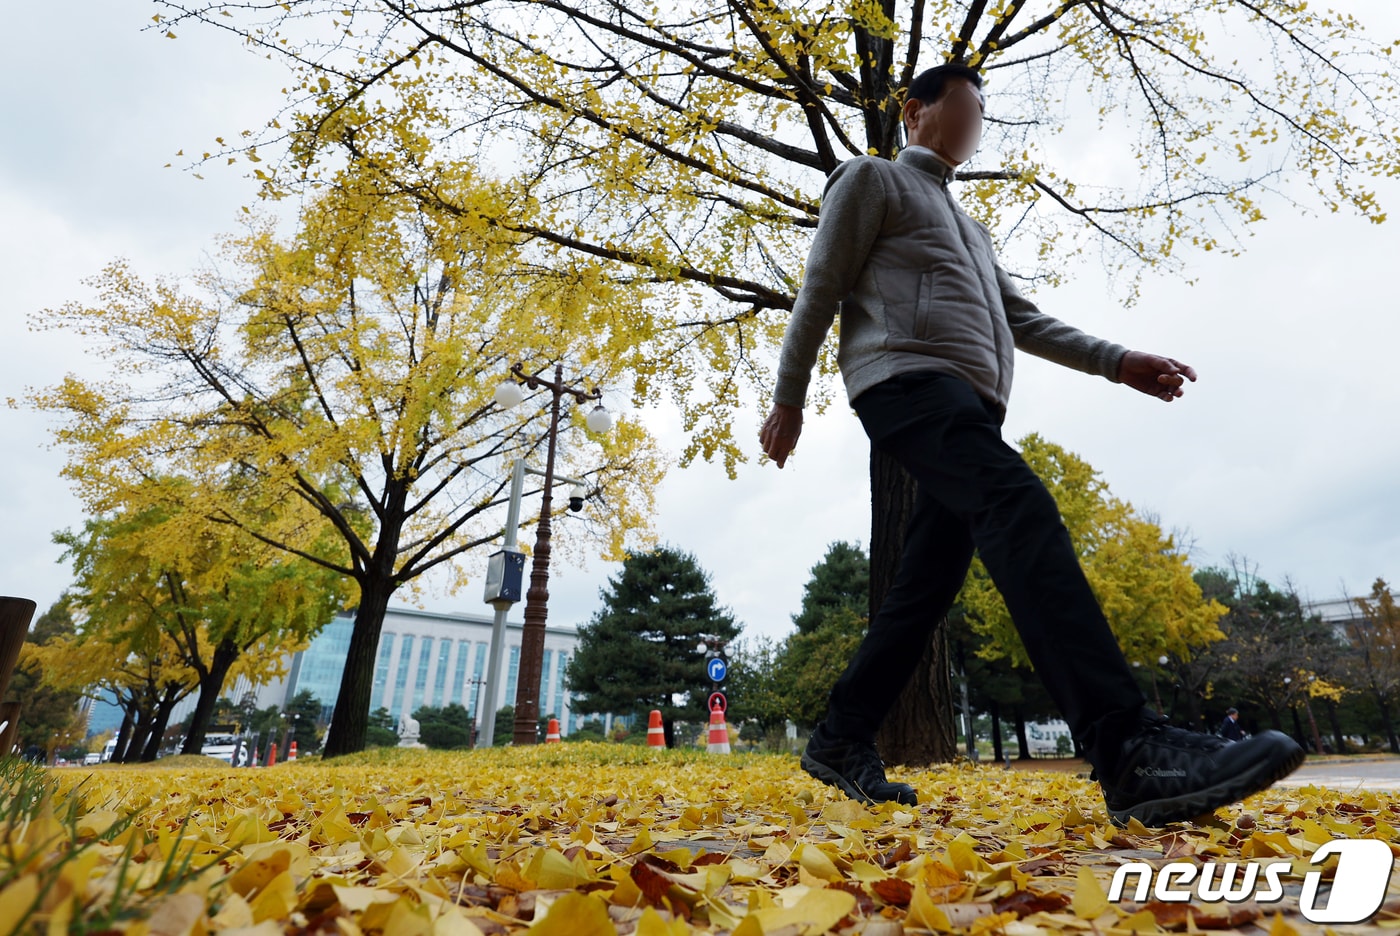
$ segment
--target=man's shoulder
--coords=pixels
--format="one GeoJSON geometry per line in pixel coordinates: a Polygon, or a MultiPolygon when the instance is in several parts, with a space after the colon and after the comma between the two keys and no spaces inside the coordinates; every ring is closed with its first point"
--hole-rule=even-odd
{"type": "Polygon", "coordinates": [[[858,155],[845,160],[838,164],[829,177],[831,181],[847,176],[867,178],[885,175],[895,163],[882,157],[870,155],[858,155]]]}
{"type": "Polygon", "coordinates": [[[886,175],[890,162],[879,157],[861,155],[841,162],[829,175],[825,185],[823,202],[833,199],[866,203],[880,199],[888,190],[886,175]]]}

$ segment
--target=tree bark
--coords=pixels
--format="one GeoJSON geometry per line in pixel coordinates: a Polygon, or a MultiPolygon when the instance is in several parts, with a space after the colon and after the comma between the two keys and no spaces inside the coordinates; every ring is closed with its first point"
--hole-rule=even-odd
{"type": "Polygon", "coordinates": [[[1019,705],[1014,708],[1014,726],[1018,744],[1018,760],[1032,760],[1026,729],[1025,717],[1019,705]]]}
{"type": "Polygon", "coordinates": [[[386,577],[368,577],[360,583],[361,593],[339,690],[322,754],[325,759],[360,751],[364,748],[378,647],[384,619],[394,586],[386,577]]]}
{"type": "Polygon", "coordinates": [[[115,739],[116,743],[109,761],[115,763],[122,763],[135,725],[131,710],[125,706],[122,706],[124,716],[115,739]]]}
{"type": "Polygon", "coordinates": [[[154,719],[154,712],[138,708],[135,713],[134,726],[122,755],[121,763],[134,763],[138,762],[147,742],[154,719]]]}
{"type": "Polygon", "coordinates": [[[1400,754],[1400,741],[1397,736],[1393,722],[1388,697],[1379,691],[1373,692],[1392,753],[1400,754]]]}
{"type": "Polygon", "coordinates": [[[1000,717],[1000,705],[994,698],[990,704],[990,712],[994,760],[999,764],[1004,763],[1004,756],[1000,717]]]}
{"type": "MultiPolygon", "coordinates": [[[[918,666],[882,725],[876,738],[883,758],[891,764],[923,765],[951,761],[957,752],[952,699],[946,618],[935,627],[924,649],[918,666]]],[[[916,483],[897,461],[872,447],[870,459],[872,510],[869,611],[872,622],[894,581],[903,547],[905,530],[914,502],[916,483]]]]}
{"type": "Polygon", "coordinates": [[[389,601],[400,582],[394,576],[403,525],[407,519],[406,508],[409,482],[401,480],[390,484],[386,490],[378,534],[373,554],[358,580],[360,598],[335,706],[322,750],[322,757],[327,759],[364,750],[378,646],[389,601]]]}
{"type": "Polygon", "coordinates": [[[1339,720],[1337,703],[1329,698],[1326,703],[1330,723],[1334,738],[1336,753],[1341,754],[1347,753],[1345,738],[1339,720]]]}
{"type": "Polygon", "coordinates": [[[1290,713],[1294,728],[1294,739],[1306,750],[1312,743],[1308,740],[1299,716],[1297,704],[1290,704],[1290,713]]]}
{"type": "Polygon", "coordinates": [[[221,692],[229,670],[240,654],[240,649],[230,638],[226,638],[216,647],[208,668],[200,673],[199,694],[181,750],[181,754],[199,754],[202,749],[206,732],[218,698],[221,692]]]}
{"type": "Polygon", "coordinates": [[[156,760],[160,750],[168,724],[170,714],[178,700],[178,696],[174,688],[169,688],[161,699],[156,710],[148,738],[140,758],[141,762],[148,763],[156,760]]]}

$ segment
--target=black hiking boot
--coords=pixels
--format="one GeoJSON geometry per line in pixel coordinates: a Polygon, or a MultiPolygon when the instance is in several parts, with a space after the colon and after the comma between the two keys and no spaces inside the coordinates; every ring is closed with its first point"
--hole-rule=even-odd
{"type": "Polygon", "coordinates": [[[828,735],[824,724],[820,724],[812,733],[801,757],[801,765],[807,773],[826,784],[839,788],[850,798],[869,804],[892,801],[911,806],[918,804],[914,788],[910,785],[886,780],[884,765],[873,744],[835,738],[828,735]]]}
{"type": "Polygon", "coordinates": [[[1171,726],[1167,719],[1144,708],[1139,728],[1124,744],[1115,765],[1109,765],[1106,777],[1095,770],[1089,778],[1099,780],[1111,820],[1125,826],[1132,817],[1149,828],[1192,819],[1266,789],[1291,773],[1305,761],[1306,753],[1291,737],[1273,729],[1236,742],[1171,726]]]}

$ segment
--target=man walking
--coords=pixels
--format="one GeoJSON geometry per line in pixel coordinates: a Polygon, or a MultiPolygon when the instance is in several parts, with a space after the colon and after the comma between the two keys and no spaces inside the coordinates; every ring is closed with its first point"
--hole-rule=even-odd
{"type": "Polygon", "coordinates": [[[888,781],[874,743],[876,731],[911,675],[931,635],[952,606],[976,549],[1005,600],[1031,661],[1088,757],[1114,822],[1136,819],[1148,826],[1193,818],[1268,787],[1300,765],[1305,754],[1291,738],[1272,730],[1238,743],[1175,728],[1148,706],[1083,574],[1054,500],[1034,473],[1000,435],[1011,384],[1014,348],[1102,377],[1171,403],[1197,374],[1186,364],[1098,339],[1039,311],[998,265],[989,232],[963,212],[948,189],[957,166],[971,157],[980,141],[983,103],[980,74],[969,67],[949,64],[924,71],[911,83],[902,112],[909,143],[894,162],[866,155],[844,162],[829,177],[805,276],[783,341],[773,407],[759,434],[765,452],[781,468],[799,438],[808,383],[821,345],[840,309],[838,360],[849,399],[873,445],[896,458],[919,484],[896,579],[856,653],[831,692],[826,720],[814,731],[801,760],[805,771],[861,801],[917,803],[912,786],[888,781]]]}
{"type": "Polygon", "coordinates": [[[1238,720],[1238,710],[1234,707],[1229,707],[1218,731],[1217,734],[1228,741],[1236,742],[1243,740],[1247,735],[1238,720]]]}

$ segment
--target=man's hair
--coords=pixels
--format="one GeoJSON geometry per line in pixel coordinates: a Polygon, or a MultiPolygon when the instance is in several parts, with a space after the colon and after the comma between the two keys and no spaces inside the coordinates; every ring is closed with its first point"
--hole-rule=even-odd
{"type": "Polygon", "coordinates": [[[1233,707],[1227,708],[1227,715],[1238,714],[1238,710],[1233,707]]]}
{"type": "Polygon", "coordinates": [[[976,69],[966,65],[954,63],[947,63],[924,70],[914,78],[907,89],[905,100],[917,99],[927,104],[933,103],[941,97],[950,78],[960,78],[968,80],[980,91],[982,87],[982,78],[976,69]]]}

